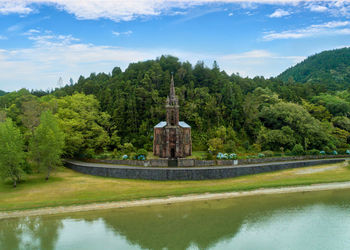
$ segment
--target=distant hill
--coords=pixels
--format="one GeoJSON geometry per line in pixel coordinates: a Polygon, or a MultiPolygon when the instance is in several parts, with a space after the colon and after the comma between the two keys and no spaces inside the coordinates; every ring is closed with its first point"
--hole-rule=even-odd
{"type": "Polygon", "coordinates": [[[296,82],[304,83],[309,82],[325,84],[329,90],[344,89],[350,87],[350,48],[341,48],[343,49],[338,49],[326,51],[319,53],[309,57],[303,61],[281,73],[278,77],[284,81],[289,81],[287,80],[292,79],[296,82]]]}
{"type": "Polygon", "coordinates": [[[7,92],[0,90],[0,96],[2,96],[6,94],[7,94],[7,92]]]}

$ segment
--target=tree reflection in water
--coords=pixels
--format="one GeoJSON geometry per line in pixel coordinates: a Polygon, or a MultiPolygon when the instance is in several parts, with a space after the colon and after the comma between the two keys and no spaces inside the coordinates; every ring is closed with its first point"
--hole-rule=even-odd
{"type": "Polygon", "coordinates": [[[267,196],[245,197],[227,200],[210,201],[132,208],[85,212],[61,215],[24,218],[7,220],[0,220],[0,249],[60,249],[68,246],[84,249],[93,249],[97,246],[101,246],[101,249],[116,249],[121,246],[132,248],[155,249],[187,249],[191,247],[202,249],[208,249],[219,243],[233,239],[247,224],[260,225],[279,214],[287,215],[309,206],[322,205],[333,206],[339,208],[339,204],[344,204],[349,208],[350,200],[350,191],[341,191],[335,191],[289,194],[267,196]]]}

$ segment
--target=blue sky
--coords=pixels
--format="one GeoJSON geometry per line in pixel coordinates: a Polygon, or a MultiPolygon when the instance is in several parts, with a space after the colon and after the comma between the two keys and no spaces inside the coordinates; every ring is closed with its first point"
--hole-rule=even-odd
{"type": "Polygon", "coordinates": [[[277,0],[242,1],[236,0],[91,0],[0,0],[0,89],[10,91],[22,88],[47,90],[58,86],[58,80],[61,76],[65,85],[71,77],[75,82],[80,75],[88,76],[92,72],[111,72],[114,66],[120,66],[123,70],[131,62],[153,59],[163,54],[169,54],[179,57],[181,61],[189,61],[194,64],[200,59],[210,67],[215,59],[221,68],[230,74],[238,72],[242,76],[276,76],[287,68],[320,51],[350,46],[350,1],[311,1],[277,0]]]}

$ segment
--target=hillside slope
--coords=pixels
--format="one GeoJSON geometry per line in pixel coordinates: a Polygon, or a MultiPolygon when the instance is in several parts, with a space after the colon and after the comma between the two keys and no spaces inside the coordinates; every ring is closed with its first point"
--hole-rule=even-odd
{"type": "Polygon", "coordinates": [[[350,87],[350,48],[344,48],[340,49],[332,50],[322,52],[309,57],[303,61],[281,73],[278,77],[284,81],[288,81],[289,79],[293,79],[294,81],[303,83],[308,82],[321,83],[326,85],[328,89],[332,90],[341,89],[345,89],[350,87]]]}
{"type": "Polygon", "coordinates": [[[1,90],[0,91],[0,96],[2,96],[6,94],[6,92],[1,90]]]}

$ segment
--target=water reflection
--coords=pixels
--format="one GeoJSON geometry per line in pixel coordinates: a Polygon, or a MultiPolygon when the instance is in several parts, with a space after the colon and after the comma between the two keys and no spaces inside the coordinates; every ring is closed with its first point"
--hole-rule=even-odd
{"type": "Polygon", "coordinates": [[[137,208],[120,209],[104,211],[86,212],[77,214],[26,218],[0,221],[0,249],[141,249],[275,249],[343,249],[350,245],[349,235],[350,231],[350,190],[310,193],[276,195],[272,196],[249,197],[227,200],[199,202],[137,208]]]}
{"type": "Polygon", "coordinates": [[[47,250],[55,249],[55,244],[58,238],[59,234],[58,230],[62,227],[62,218],[53,219],[47,220],[41,217],[32,217],[30,218],[24,218],[0,221],[0,249],[49,249],[47,250]]]}

